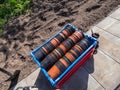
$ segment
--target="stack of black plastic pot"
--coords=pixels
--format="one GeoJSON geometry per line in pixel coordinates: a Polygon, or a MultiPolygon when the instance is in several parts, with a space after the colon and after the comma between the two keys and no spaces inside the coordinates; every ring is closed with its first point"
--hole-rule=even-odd
{"type": "Polygon", "coordinates": [[[42,66],[47,72],[48,70],[48,73],[53,80],[57,78],[59,75],[65,71],[67,67],[71,65],[74,61],[75,60],[90,46],[91,42],[87,39],[84,36],[83,32],[81,30],[77,30],[75,31],[72,26],[69,26],[64,29],[57,35],[51,40],[46,44],[39,49],[35,54],[36,58],[38,59],[42,66]]]}

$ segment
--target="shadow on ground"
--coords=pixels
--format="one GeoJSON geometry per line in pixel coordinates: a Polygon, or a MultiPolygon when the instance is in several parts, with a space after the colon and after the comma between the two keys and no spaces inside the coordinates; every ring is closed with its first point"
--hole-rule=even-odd
{"type": "MultiPolygon", "coordinates": [[[[87,90],[88,86],[88,84],[89,74],[90,74],[94,72],[94,58],[93,55],[87,63],[86,63],[73,74],[69,80],[67,80],[61,89],[62,90],[87,90]]],[[[46,78],[42,72],[40,72],[37,79],[35,83],[36,87],[40,90],[54,90],[56,89],[52,87],[49,82],[46,78]]]]}

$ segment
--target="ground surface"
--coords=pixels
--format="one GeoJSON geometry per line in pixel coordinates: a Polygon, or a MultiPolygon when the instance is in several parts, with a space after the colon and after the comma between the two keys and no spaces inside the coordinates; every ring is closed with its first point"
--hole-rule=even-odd
{"type": "MultiPolygon", "coordinates": [[[[19,81],[24,78],[33,71],[37,68],[37,66],[29,56],[29,52],[34,49],[46,40],[56,32],[63,26],[67,23],[71,23],[84,31],[87,31],[91,26],[95,24],[101,20],[105,17],[120,4],[120,0],[60,0],[34,0],[34,1],[30,6],[31,11],[32,9],[32,13],[25,13],[24,15],[18,16],[12,19],[6,24],[4,33],[3,35],[0,39],[0,68],[4,69],[12,73],[16,70],[20,70],[20,72],[19,81]]],[[[9,76],[4,73],[0,72],[0,86],[1,90],[7,89],[9,87],[10,81],[4,82],[5,80],[9,78],[9,76]]]]}

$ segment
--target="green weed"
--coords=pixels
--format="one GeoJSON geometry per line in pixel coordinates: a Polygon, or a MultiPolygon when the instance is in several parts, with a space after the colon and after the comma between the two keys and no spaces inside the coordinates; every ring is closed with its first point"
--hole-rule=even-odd
{"type": "Polygon", "coordinates": [[[0,35],[2,31],[2,29],[5,24],[9,19],[10,18],[18,14],[22,14],[25,10],[27,10],[31,1],[32,0],[0,0],[0,35]]]}

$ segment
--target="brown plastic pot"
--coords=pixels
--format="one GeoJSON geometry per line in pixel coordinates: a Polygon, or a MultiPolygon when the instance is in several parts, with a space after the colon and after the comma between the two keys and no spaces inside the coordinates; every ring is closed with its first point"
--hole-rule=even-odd
{"type": "Polygon", "coordinates": [[[80,42],[79,41],[77,45],[81,47],[84,51],[89,47],[91,42],[85,38],[83,38],[80,42]]]}
{"type": "Polygon", "coordinates": [[[67,38],[63,33],[59,33],[64,39],[65,40],[67,38]]]}
{"type": "Polygon", "coordinates": [[[46,56],[47,54],[42,48],[40,49],[39,50],[35,52],[35,56],[38,60],[40,63],[46,56]]]}
{"type": "Polygon", "coordinates": [[[64,29],[62,32],[66,37],[70,36],[71,34],[64,29]]]}
{"type": "Polygon", "coordinates": [[[58,39],[60,43],[64,41],[65,40],[64,37],[63,37],[59,34],[56,36],[54,37],[58,39]]]}
{"type": "Polygon", "coordinates": [[[58,47],[54,50],[60,55],[61,58],[64,54],[65,54],[62,48],[58,47]]]}
{"type": "Polygon", "coordinates": [[[74,48],[76,48],[79,52],[83,52],[84,51],[81,46],[77,45],[75,45],[74,48]]]}
{"type": "Polygon", "coordinates": [[[43,51],[44,49],[47,54],[51,52],[51,51],[55,49],[55,46],[50,42],[48,43],[42,47],[43,49],[43,51]]]}
{"type": "Polygon", "coordinates": [[[79,56],[79,52],[77,52],[73,49],[72,48],[69,52],[73,53],[74,55],[78,57],[79,56]]]}
{"type": "Polygon", "coordinates": [[[48,71],[48,73],[53,80],[56,78],[57,78],[57,75],[58,77],[61,73],[60,69],[55,65],[48,71]]]}
{"type": "Polygon", "coordinates": [[[54,62],[57,62],[59,58],[59,55],[56,53],[53,52],[49,54],[41,63],[42,67],[47,71],[56,63],[54,62]]]}
{"type": "Polygon", "coordinates": [[[62,43],[66,49],[67,51],[74,46],[74,42],[70,39],[69,38],[67,39],[62,43]]]}
{"type": "Polygon", "coordinates": [[[56,48],[60,43],[60,41],[58,39],[54,38],[50,41],[56,48]]]}
{"type": "Polygon", "coordinates": [[[68,39],[70,39],[75,43],[79,42],[77,41],[79,40],[73,37],[75,36],[72,35],[68,37],[70,38],[68,39]]]}
{"type": "Polygon", "coordinates": [[[78,30],[80,31],[75,31],[73,34],[77,37],[79,38],[77,39],[82,39],[84,37],[84,33],[83,35],[82,31],[78,30]]]}
{"type": "Polygon", "coordinates": [[[65,56],[61,57],[68,63],[69,66],[72,62],[65,56]]]}
{"type": "Polygon", "coordinates": [[[62,44],[60,44],[59,47],[60,48],[64,51],[65,54],[67,52],[67,48],[62,44]]]}
{"type": "Polygon", "coordinates": [[[65,72],[66,66],[61,62],[59,61],[54,64],[56,65],[52,65],[54,66],[48,71],[48,73],[53,80],[57,78],[64,70],[65,72]]]}
{"type": "Polygon", "coordinates": [[[74,31],[75,33],[75,31],[72,26],[68,26],[65,30],[71,34],[73,34],[74,31]]]}
{"type": "Polygon", "coordinates": [[[70,52],[68,52],[64,55],[72,62],[76,59],[75,58],[70,52]]]}
{"type": "Polygon", "coordinates": [[[45,47],[42,47],[43,51],[44,50],[47,54],[48,52],[45,47]]]}
{"type": "Polygon", "coordinates": [[[69,63],[63,58],[62,58],[58,60],[66,66],[64,67],[68,67],[69,65],[69,63]]]}

